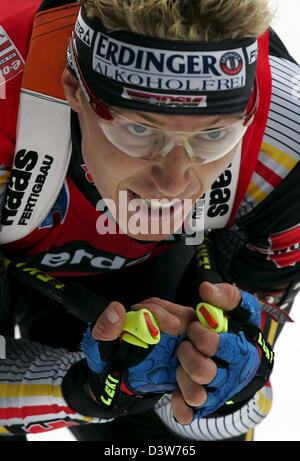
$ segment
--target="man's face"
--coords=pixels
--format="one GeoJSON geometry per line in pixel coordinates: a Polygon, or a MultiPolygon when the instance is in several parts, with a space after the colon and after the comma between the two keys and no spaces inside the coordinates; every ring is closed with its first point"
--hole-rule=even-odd
{"type": "MultiPolygon", "coordinates": [[[[99,125],[99,118],[94,112],[89,104],[83,104],[79,117],[82,134],[82,152],[85,163],[102,198],[112,200],[115,205],[115,217],[121,228],[129,235],[139,240],[150,241],[160,241],[173,234],[182,224],[187,214],[195,203],[210,187],[231,162],[237,147],[221,158],[210,163],[204,164],[197,163],[192,160],[182,145],[175,145],[165,157],[158,157],[152,160],[145,160],[131,157],[117,148],[107,139],[99,125]],[[144,200],[137,202],[133,200],[141,197],[147,199],[166,199],[170,202],[177,199],[177,206],[166,206],[160,209],[155,206],[156,210],[149,208],[144,200]],[[126,209],[128,203],[134,204],[126,209]],[[141,202],[142,207],[136,205],[141,202]]],[[[173,131],[194,132],[223,127],[231,124],[241,117],[199,116],[173,116],[149,113],[127,111],[118,107],[118,112],[132,121],[153,127],[173,131]]]]}

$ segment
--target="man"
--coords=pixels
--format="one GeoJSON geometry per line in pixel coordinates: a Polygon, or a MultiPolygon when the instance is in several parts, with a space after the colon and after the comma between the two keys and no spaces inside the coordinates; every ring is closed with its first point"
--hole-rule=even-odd
{"type": "MultiPolygon", "coordinates": [[[[16,6],[4,7],[1,37],[6,96],[1,114],[3,179],[10,178],[3,203],[1,241],[4,256],[17,261],[22,259],[48,274],[78,281],[68,292],[73,304],[85,305],[88,317],[91,302],[83,287],[87,286],[99,294],[99,317],[85,333],[79,353],[78,348],[87,325],[63,310],[59,304],[12,279],[12,295],[3,274],[3,332],[9,336],[13,311],[23,338],[18,341],[6,337],[7,359],[1,362],[1,422],[5,433],[21,434],[77,425],[72,431],[82,440],[219,440],[240,436],[260,422],[269,411],[271,390],[268,380],[273,364],[273,354],[265,339],[273,343],[296,295],[299,278],[299,212],[296,206],[299,142],[297,126],[299,101],[293,96],[293,77],[300,71],[274,33],[268,27],[272,15],[264,2],[158,2],[133,0],[129,2],[84,2],[78,14],[78,5],[67,2],[32,1],[22,12],[22,28],[12,24],[16,6]],[[200,323],[194,311],[199,298],[228,312],[229,321],[221,332],[211,331],[200,323]],[[181,281],[179,293],[174,294],[184,263],[157,256],[183,235],[190,245],[180,245],[180,259],[195,245],[198,250],[181,281]],[[210,236],[217,270],[209,270],[213,263],[202,234],[203,228],[210,236]],[[146,315],[128,328],[126,310],[146,315]],[[131,344],[139,326],[144,328],[139,346],[131,344]],[[252,292],[260,299],[263,317],[255,297],[245,292],[252,292]],[[150,331],[150,347],[142,343],[150,331]],[[190,219],[194,208],[197,219],[190,219]],[[15,129],[18,111],[17,137],[15,129]]],[[[216,330],[215,319],[204,306],[204,317],[211,328],[216,330]]]]}

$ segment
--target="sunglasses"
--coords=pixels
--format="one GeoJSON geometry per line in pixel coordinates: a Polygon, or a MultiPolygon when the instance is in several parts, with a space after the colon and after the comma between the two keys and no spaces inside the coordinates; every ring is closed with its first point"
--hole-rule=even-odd
{"type": "Polygon", "coordinates": [[[74,69],[83,92],[92,109],[99,118],[98,123],[106,138],[116,147],[124,153],[132,157],[148,160],[165,156],[177,145],[183,146],[191,159],[200,163],[209,163],[223,157],[239,144],[253,120],[257,110],[259,98],[257,84],[255,80],[251,99],[245,114],[237,121],[229,125],[219,128],[215,128],[203,131],[197,131],[189,132],[164,130],[136,122],[118,113],[113,109],[106,106],[100,99],[96,97],[87,84],[80,67],[75,44],[74,34],[72,34],[70,45],[70,51],[74,69]]]}

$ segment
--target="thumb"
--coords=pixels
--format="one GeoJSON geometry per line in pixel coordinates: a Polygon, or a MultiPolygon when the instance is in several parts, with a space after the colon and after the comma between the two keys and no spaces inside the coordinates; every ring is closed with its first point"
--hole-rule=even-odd
{"type": "Polygon", "coordinates": [[[102,314],[101,314],[93,328],[92,335],[95,340],[102,341],[112,341],[119,337],[121,333],[126,320],[126,310],[123,305],[117,302],[111,302],[102,314]]]}
{"type": "Polygon", "coordinates": [[[241,299],[241,294],[239,289],[230,284],[226,283],[212,284],[208,282],[202,282],[199,289],[200,296],[203,301],[215,306],[223,309],[229,311],[237,307],[241,299]]]}

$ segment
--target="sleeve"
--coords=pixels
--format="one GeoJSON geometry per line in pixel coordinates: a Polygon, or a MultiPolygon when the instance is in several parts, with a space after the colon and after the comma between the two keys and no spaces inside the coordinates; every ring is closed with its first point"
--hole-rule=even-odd
{"type": "MultiPolygon", "coordinates": [[[[6,82],[1,75],[1,66],[0,68],[0,92],[1,90],[0,99],[0,162],[10,167],[12,166],[14,156],[16,136],[16,129],[17,117],[21,79],[21,75],[16,76],[14,80],[6,82]]],[[[0,33],[1,35],[1,28],[0,33]]]]}
{"type": "Polygon", "coordinates": [[[243,436],[251,430],[265,418],[271,409],[272,399],[272,388],[268,385],[256,393],[254,397],[241,407],[230,413],[222,415],[222,414],[210,417],[201,418],[193,421],[191,424],[183,425],[179,423],[174,419],[170,403],[171,395],[166,395],[155,405],[155,412],[169,429],[181,437],[188,440],[203,441],[220,441],[243,436]]]}
{"type": "Polygon", "coordinates": [[[278,37],[273,38],[270,60],[273,84],[271,104],[266,128],[255,171],[248,189],[232,227],[212,232],[211,236],[213,240],[217,265],[224,279],[256,294],[262,306],[262,321],[265,335],[271,344],[274,344],[285,322],[290,320],[289,313],[300,287],[300,213],[299,202],[300,158],[300,87],[299,82],[300,68],[284,49],[278,37]]]}
{"type": "Polygon", "coordinates": [[[21,339],[17,340],[9,337],[5,338],[1,335],[0,378],[0,435],[9,432],[15,434],[37,433],[56,429],[73,425],[109,421],[104,418],[92,417],[90,413],[96,413],[98,405],[91,399],[83,387],[79,390],[79,384],[74,381],[75,394],[79,397],[79,406],[83,407],[84,403],[87,403],[86,413],[79,413],[69,405],[68,401],[74,392],[64,386],[64,380],[66,376],[74,366],[80,369],[80,386],[85,379],[87,375],[84,357],[81,352],[70,352],[64,349],[55,349],[36,343],[21,339]]]}
{"type": "Polygon", "coordinates": [[[28,0],[25,2],[18,0],[13,0],[10,2],[2,2],[0,6],[0,162],[9,167],[13,166],[12,165],[15,147],[17,118],[22,77],[29,46],[32,27],[35,14],[42,0],[28,0]]]}
{"type": "Polygon", "coordinates": [[[278,56],[283,50],[278,45],[270,58],[272,77],[272,95],[267,124],[256,167],[247,191],[232,227],[212,232],[217,262],[226,279],[239,282],[257,291],[274,291],[300,280],[300,210],[299,206],[300,152],[300,79],[300,67],[295,62],[278,56]]]}
{"type": "Polygon", "coordinates": [[[81,424],[98,423],[107,423],[114,419],[96,415],[103,414],[103,407],[92,400],[86,388],[88,373],[86,361],[82,352],[71,352],[63,348],[56,349],[22,339],[17,340],[9,337],[0,337],[0,436],[7,433],[20,435],[38,433],[81,424]]]}
{"type": "Polygon", "coordinates": [[[218,269],[222,270],[225,279],[233,282],[240,283],[256,291],[274,291],[300,280],[300,210],[298,201],[300,174],[300,164],[297,164],[287,177],[273,191],[261,204],[250,213],[238,220],[232,228],[212,233],[218,269]]]}
{"type": "Polygon", "coordinates": [[[234,283],[241,288],[254,294],[259,300],[262,311],[262,328],[265,336],[270,344],[274,345],[285,323],[292,321],[289,315],[293,306],[294,300],[299,291],[300,284],[300,211],[298,202],[300,174],[300,163],[296,166],[280,185],[256,208],[249,214],[240,219],[236,225],[222,232],[214,232],[213,237],[217,266],[222,273],[223,278],[230,283],[234,283]]]}

